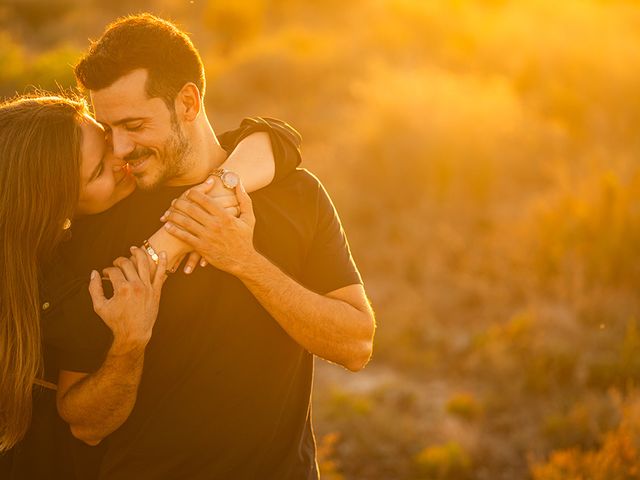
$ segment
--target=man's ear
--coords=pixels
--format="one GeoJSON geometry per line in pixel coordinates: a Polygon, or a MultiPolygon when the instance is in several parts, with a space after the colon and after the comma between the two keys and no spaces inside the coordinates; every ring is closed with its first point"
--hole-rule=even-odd
{"type": "Polygon", "coordinates": [[[198,87],[194,83],[190,82],[184,85],[177,95],[175,101],[175,110],[178,117],[185,121],[191,122],[196,119],[202,107],[202,101],[198,87]]]}

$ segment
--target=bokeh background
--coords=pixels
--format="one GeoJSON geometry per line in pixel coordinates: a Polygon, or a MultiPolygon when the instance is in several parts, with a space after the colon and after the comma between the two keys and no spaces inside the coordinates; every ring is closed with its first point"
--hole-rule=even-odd
{"type": "Polygon", "coordinates": [[[314,414],[324,480],[412,479],[457,480],[581,479],[612,480],[640,478],[640,341],[638,289],[640,277],[640,7],[638,2],[618,0],[109,0],[0,0],[0,95],[73,86],[72,66],[91,38],[97,38],[107,23],[122,14],[147,10],[174,20],[191,33],[208,69],[207,109],[217,132],[232,128],[246,115],[274,116],[288,121],[303,134],[304,165],[319,175],[335,199],[377,313],[378,328],[373,361],[357,375],[317,360],[314,414]]]}

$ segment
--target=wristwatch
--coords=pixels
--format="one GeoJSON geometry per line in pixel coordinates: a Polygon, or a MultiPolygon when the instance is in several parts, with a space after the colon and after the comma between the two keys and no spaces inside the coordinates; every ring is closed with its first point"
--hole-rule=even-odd
{"type": "Polygon", "coordinates": [[[240,180],[239,176],[235,173],[229,170],[222,168],[217,168],[211,172],[211,174],[220,178],[224,187],[233,190],[239,184],[240,180]]]}

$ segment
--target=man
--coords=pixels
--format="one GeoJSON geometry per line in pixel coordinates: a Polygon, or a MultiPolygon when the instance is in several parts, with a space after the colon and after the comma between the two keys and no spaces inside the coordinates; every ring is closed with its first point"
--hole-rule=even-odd
{"type": "MultiPolygon", "coordinates": [[[[231,217],[194,189],[163,215],[167,204],[189,186],[200,183],[227,158],[204,112],[205,75],[201,59],[187,36],[170,23],[145,13],[114,22],[75,68],[79,83],[89,91],[97,120],[102,123],[110,136],[115,154],[128,162],[140,190],[110,211],[87,222],[74,237],[71,245],[78,270],[126,253],[129,245],[139,244],[157,225],[162,214],[169,232],[190,244],[212,267],[198,269],[190,276],[167,279],[153,333],[130,339],[130,349],[94,370],[102,361],[111,341],[86,298],[75,300],[74,309],[88,338],[83,352],[67,352],[68,359],[77,354],[79,366],[59,373],[58,410],[77,437],[92,445],[106,438],[99,478],[289,479],[318,478],[310,405],[314,354],[357,372],[367,363],[372,349],[374,318],[338,218],[327,193],[315,177],[301,170],[249,197],[240,184],[233,186],[234,177],[218,171],[220,188],[233,188],[240,204],[240,218],[231,217]],[[87,361],[88,352],[99,352],[87,361]]],[[[94,299],[102,297],[97,278],[91,286],[94,299]]]]}

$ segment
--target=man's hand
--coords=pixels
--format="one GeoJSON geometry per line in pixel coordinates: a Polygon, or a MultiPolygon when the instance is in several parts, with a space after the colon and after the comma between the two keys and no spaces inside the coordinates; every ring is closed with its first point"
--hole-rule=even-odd
{"type": "Polygon", "coordinates": [[[187,199],[176,201],[169,213],[165,229],[188,244],[212,265],[237,277],[295,342],[311,353],[330,361],[338,363],[353,371],[358,371],[365,366],[371,356],[375,326],[374,315],[361,284],[351,284],[322,295],[306,288],[277,267],[268,259],[255,250],[253,243],[255,220],[251,200],[240,184],[235,190],[240,210],[240,218],[234,218],[207,196],[193,191],[187,199]]]}
{"type": "Polygon", "coordinates": [[[114,292],[112,298],[106,298],[103,289],[101,276],[94,270],[91,275],[89,290],[95,311],[112,331],[114,338],[112,348],[112,352],[125,354],[135,350],[144,349],[150,338],[153,326],[157,316],[161,290],[166,278],[166,254],[162,251],[155,273],[151,272],[150,258],[139,248],[132,247],[132,259],[120,257],[114,261],[114,266],[103,269],[103,273],[112,283],[114,292]]]}
{"type": "Polygon", "coordinates": [[[253,233],[255,225],[255,219],[251,200],[240,182],[235,190],[239,211],[239,218],[235,217],[219,206],[215,199],[196,190],[192,190],[187,193],[186,198],[177,199],[164,217],[166,230],[177,238],[185,242],[201,255],[205,261],[219,269],[235,275],[257,253],[253,245],[253,233]]]}
{"type": "MultiPolygon", "coordinates": [[[[149,239],[150,244],[157,250],[164,250],[171,252],[168,263],[170,271],[175,272],[186,256],[188,255],[183,271],[187,274],[193,272],[198,265],[205,267],[207,263],[197,252],[193,251],[192,247],[170,234],[163,228],[152,235],[149,239]]],[[[237,216],[239,212],[239,208],[235,194],[222,186],[222,182],[216,182],[215,178],[212,174],[206,181],[187,190],[181,194],[180,199],[186,200],[188,191],[198,191],[204,193],[213,198],[218,206],[224,209],[232,215],[237,216]]],[[[160,220],[165,221],[172,207],[163,214],[160,220]]],[[[178,200],[172,200],[172,205],[178,200]]]]}

